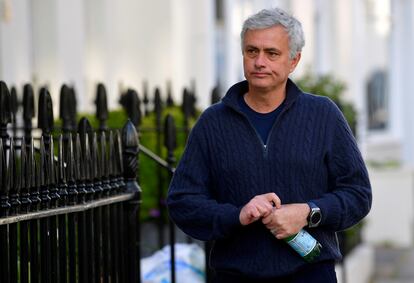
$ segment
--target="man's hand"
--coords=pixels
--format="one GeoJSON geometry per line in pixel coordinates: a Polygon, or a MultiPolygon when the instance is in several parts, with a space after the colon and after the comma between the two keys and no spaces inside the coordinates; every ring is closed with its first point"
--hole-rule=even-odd
{"type": "Polygon", "coordinates": [[[247,225],[252,223],[260,219],[260,218],[269,216],[271,214],[274,207],[279,208],[281,207],[281,202],[278,196],[274,193],[266,193],[268,194],[257,195],[246,204],[242,209],[239,216],[240,222],[243,225],[247,225]]]}
{"type": "Polygon", "coordinates": [[[278,209],[274,208],[271,213],[263,217],[262,222],[271,232],[277,239],[282,239],[295,234],[299,232],[303,227],[307,225],[307,216],[309,215],[310,209],[309,205],[305,203],[298,203],[294,204],[289,204],[283,205],[278,209]]]}

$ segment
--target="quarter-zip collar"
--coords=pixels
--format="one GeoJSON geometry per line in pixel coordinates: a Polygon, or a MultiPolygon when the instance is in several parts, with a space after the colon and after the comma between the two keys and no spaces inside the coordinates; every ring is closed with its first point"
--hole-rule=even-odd
{"type": "Polygon", "coordinates": [[[238,83],[232,86],[228,91],[225,96],[222,100],[223,104],[227,106],[244,116],[254,131],[258,141],[262,147],[263,153],[263,157],[267,160],[268,152],[268,146],[270,138],[274,129],[280,118],[293,104],[303,92],[289,79],[288,80],[286,86],[286,97],[284,102],[285,104],[284,108],[278,116],[271,129],[268,135],[266,143],[263,142],[259,134],[251,122],[247,117],[242,111],[239,104],[238,100],[240,95],[244,95],[248,90],[248,83],[246,80],[238,83]]]}
{"type": "MultiPolygon", "coordinates": [[[[238,104],[238,97],[248,92],[249,88],[247,80],[244,80],[232,86],[227,92],[222,101],[226,105],[239,112],[240,112],[240,108],[238,104]]],[[[296,85],[292,80],[288,79],[286,86],[285,109],[288,109],[296,100],[302,93],[302,92],[296,85]]]]}

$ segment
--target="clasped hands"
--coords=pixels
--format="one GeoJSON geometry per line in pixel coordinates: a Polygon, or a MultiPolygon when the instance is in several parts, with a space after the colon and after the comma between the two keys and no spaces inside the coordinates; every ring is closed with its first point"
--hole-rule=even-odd
{"type": "Polygon", "coordinates": [[[260,220],[271,233],[278,239],[282,239],[299,232],[303,227],[307,225],[307,217],[310,211],[308,204],[304,203],[282,204],[280,198],[274,193],[265,193],[267,194],[258,195],[251,199],[242,209],[239,216],[240,222],[243,225],[248,225],[256,221],[260,220]]]}

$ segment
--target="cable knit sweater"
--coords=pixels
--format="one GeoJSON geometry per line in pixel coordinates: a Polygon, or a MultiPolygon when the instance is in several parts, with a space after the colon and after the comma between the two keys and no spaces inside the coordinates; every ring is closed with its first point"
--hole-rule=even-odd
{"type": "Polygon", "coordinates": [[[288,79],[285,106],[271,129],[265,146],[248,119],[239,108],[237,98],[248,91],[248,84],[246,80],[231,87],[221,102],[211,106],[202,114],[191,132],[185,151],[176,170],[170,185],[167,201],[171,218],[186,233],[200,240],[214,240],[210,261],[210,265],[217,270],[235,272],[253,278],[266,278],[290,274],[307,263],[290,247],[283,241],[275,238],[260,221],[243,227],[239,222],[240,209],[256,195],[273,192],[279,196],[283,204],[314,202],[321,210],[323,216],[320,227],[307,230],[324,246],[318,260],[341,259],[335,232],[345,229],[357,223],[369,212],[371,205],[371,189],[366,168],[351,131],[341,112],[330,99],[302,92],[292,81],[288,79]]]}

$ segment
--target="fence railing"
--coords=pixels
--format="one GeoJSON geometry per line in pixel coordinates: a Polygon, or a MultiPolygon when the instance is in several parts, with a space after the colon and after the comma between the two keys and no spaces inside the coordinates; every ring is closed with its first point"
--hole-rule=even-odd
{"type": "Polygon", "coordinates": [[[13,125],[13,136],[9,135],[8,125],[14,118],[10,103],[12,99],[5,83],[0,81],[0,247],[0,282],[140,282],[140,227],[139,223],[140,189],[137,182],[139,142],[135,127],[129,120],[122,130],[109,130],[102,128],[97,131],[93,130],[85,118],[80,121],[76,132],[70,127],[64,127],[59,135],[53,136],[53,118],[50,95],[46,89],[42,89],[39,96],[38,123],[42,133],[38,136],[32,136],[31,120],[33,116],[29,108],[34,105],[29,100],[31,92],[25,96],[27,105],[23,117],[27,122],[24,128],[24,135],[19,137],[15,134],[19,128],[13,125]]]}

